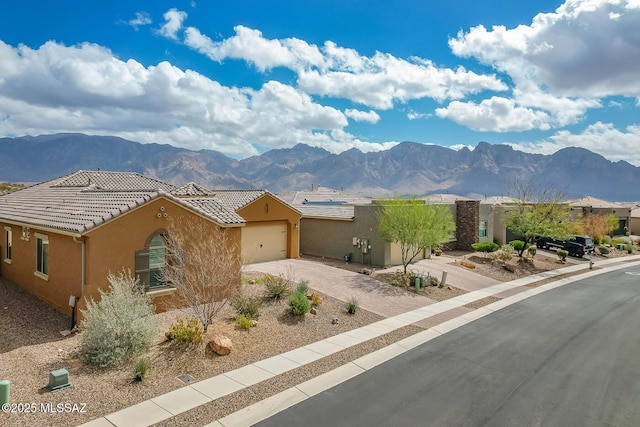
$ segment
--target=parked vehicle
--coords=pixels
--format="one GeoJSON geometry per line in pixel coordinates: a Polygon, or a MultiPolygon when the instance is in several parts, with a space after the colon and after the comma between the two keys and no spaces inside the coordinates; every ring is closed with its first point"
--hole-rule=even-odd
{"type": "Polygon", "coordinates": [[[588,236],[583,236],[575,235],[568,240],[564,240],[545,237],[540,238],[536,240],[536,245],[538,248],[549,249],[563,249],[567,251],[570,256],[582,257],[586,254],[590,254],[595,253],[595,246],[593,240],[588,236]]]}

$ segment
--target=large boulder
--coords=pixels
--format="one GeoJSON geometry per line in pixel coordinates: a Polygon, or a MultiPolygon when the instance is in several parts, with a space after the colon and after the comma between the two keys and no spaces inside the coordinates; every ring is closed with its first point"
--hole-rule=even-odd
{"type": "Polygon", "coordinates": [[[232,343],[230,339],[224,335],[215,335],[208,343],[211,348],[216,354],[224,356],[230,354],[232,347],[232,343]]]}

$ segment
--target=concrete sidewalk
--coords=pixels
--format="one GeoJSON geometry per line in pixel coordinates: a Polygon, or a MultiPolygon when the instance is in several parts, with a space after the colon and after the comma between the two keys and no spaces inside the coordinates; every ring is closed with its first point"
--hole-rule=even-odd
{"type": "Polygon", "coordinates": [[[347,380],[406,351],[463,325],[528,297],[571,282],[616,269],[640,265],[640,256],[599,262],[599,267],[620,264],[613,267],[590,271],[587,264],[580,264],[505,283],[501,283],[447,300],[415,309],[354,330],[343,333],[326,339],[184,387],[94,420],[82,425],[88,427],[146,427],[268,379],[408,325],[427,320],[439,315],[443,320],[424,331],[348,363],[336,369],[213,422],[207,426],[214,427],[247,426],[264,419],[305,399],[347,380]],[[471,302],[504,292],[518,287],[524,291],[458,317],[455,310],[471,302]],[[533,288],[523,288],[526,284],[570,272],[577,272],[583,270],[587,272],[533,288]]]}

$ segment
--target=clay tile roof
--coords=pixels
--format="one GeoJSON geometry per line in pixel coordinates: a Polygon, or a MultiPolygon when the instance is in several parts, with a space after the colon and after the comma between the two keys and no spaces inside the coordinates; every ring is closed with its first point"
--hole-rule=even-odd
{"type": "Polygon", "coordinates": [[[574,200],[569,202],[571,206],[576,207],[581,207],[604,208],[617,208],[628,207],[627,205],[618,203],[612,202],[607,201],[590,196],[586,196],[579,199],[574,200]]]}
{"type": "Polygon", "coordinates": [[[217,190],[213,192],[214,198],[224,205],[236,211],[266,194],[268,192],[264,190],[217,190]]]}
{"type": "Polygon", "coordinates": [[[176,199],[182,204],[187,206],[205,216],[218,219],[221,222],[225,224],[242,224],[246,222],[244,219],[233,210],[212,198],[209,197],[205,198],[194,198],[176,199]]]}
{"type": "Polygon", "coordinates": [[[452,204],[459,200],[463,200],[468,201],[472,200],[470,198],[454,194],[444,193],[440,193],[436,194],[431,194],[423,198],[430,203],[439,204],[452,204]]]}
{"type": "Polygon", "coordinates": [[[91,171],[79,171],[60,178],[59,177],[51,187],[81,187],[89,189],[119,191],[151,191],[162,190],[168,192],[176,191],[176,186],[156,179],[144,176],[134,172],[91,171]]]}
{"type": "Polygon", "coordinates": [[[176,187],[158,180],[129,172],[80,171],[1,196],[0,197],[0,220],[11,221],[28,226],[39,227],[80,234],[86,233],[95,227],[119,216],[158,197],[163,196],[197,212],[221,224],[237,224],[245,222],[235,212],[215,201],[200,202],[196,199],[180,199],[169,194],[170,191],[175,191],[176,187]]]}
{"type": "Polygon", "coordinates": [[[178,188],[170,193],[176,196],[206,196],[214,194],[209,190],[197,184],[190,182],[178,188]]]}

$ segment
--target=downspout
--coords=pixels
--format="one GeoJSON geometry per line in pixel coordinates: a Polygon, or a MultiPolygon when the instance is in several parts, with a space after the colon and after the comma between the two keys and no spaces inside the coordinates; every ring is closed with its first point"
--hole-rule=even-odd
{"type": "Polygon", "coordinates": [[[79,243],[82,245],[81,252],[81,276],[82,286],[84,287],[86,283],[86,248],[84,239],[82,240],[77,240],[76,236],[73,236],[73,240],[75,243],[79,243]]]}
{"type": "Polygon", "coordinates": [[[81,296],[84,292],[84,287],[86,283],[86,248],[85,239],[77,240],[77,236],[73,236],[73,242],[82,244],[81,251],[81,295],[77,296],[72,296],[74,303],[72,309],[71,330],[73,330],[76,325],[76,315],[77,305],[81,296]]]}

